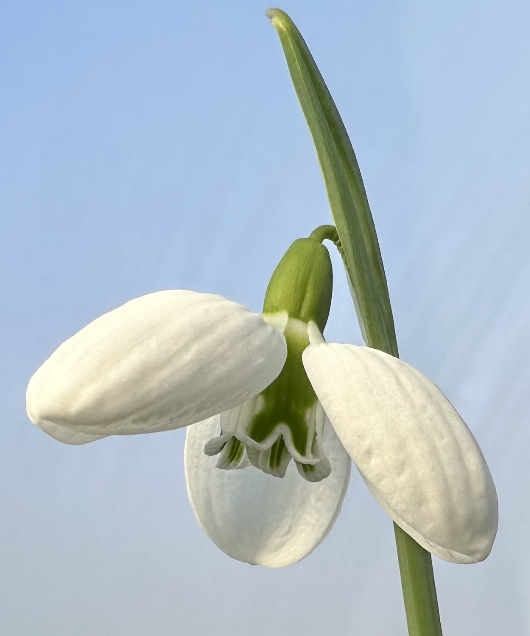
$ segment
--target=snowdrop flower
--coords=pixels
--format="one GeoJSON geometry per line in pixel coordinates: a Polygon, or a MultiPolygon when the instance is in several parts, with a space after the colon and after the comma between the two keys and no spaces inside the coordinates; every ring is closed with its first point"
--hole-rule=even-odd
{"type": "Polygon", "coordinates": [[[147,433],[189,426],[185,446],[186,480],[190,502],[201,526],[220,548],[238,560],[274,567],[288,565],[308,555],[327,534],[339,512],[347,488],[352,458],[371,492],[396,523],[425,548],[445,560],[466,563],[484,559],[490,551],[497,528],[497,496],[488,468],[470,431],[441,391],[418,371],[397,358],[367,347],[326,343],[322,336],[331,303],[332,273],[328,250],[313,238],[296,240],[276,268],[268,287],[262,315],[219,296],[183,290],[162,291],[137,298],[100,317],[62,344],[34,374],[27,388],[27,412],[32,421],[53,437],[68,444],[82,444],[110,435],[147,433]]]}

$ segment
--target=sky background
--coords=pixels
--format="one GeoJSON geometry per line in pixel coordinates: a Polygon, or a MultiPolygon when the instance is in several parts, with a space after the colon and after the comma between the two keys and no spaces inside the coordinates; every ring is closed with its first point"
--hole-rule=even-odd
{"type": "MultiPolygon", "coordinates": [[[[290,242],[330,219],[324,188],[308,130],[293,91],[276,33],[264,15],[267,5],[256,1],[25,2],[4,0],[0,30],[2,248],[0,258],[3,298],[0,321],[5,339],[0,364],[3,417],[0,451],[0,632],[16,636],[217,635],[323,634],[406,635],[406,630],[391,522],[368,493],[355,468],[340,518],[321,546],[304,561],[280,571],[248,566],[225,557],[198,527],[186,498],[182,456],[185,431],[104,440],[81,447],[62,445],[33,426],[25,414],[25,387],[31,374],[60,342],[102,313],[146,292],[169,288],[187,288],[222,294],[259,312],[270,273],[290,242]]],[[[302,31],[333,94],[354,144],[372,207],[387,272],[401,355],[436,382],[460,410],[482,447],[496,481],[500,504],[500,530],[491,556],[482,564],[464,567],[433,559],[445,634],[530,634],[529,393],[530,260],[528,254],[530,186],[529,4],[524,0],[428,3],[417,0],[359,2],[291,0],[282,5],[302,31]]],[[[330,341],[361,342],[341,264],[336,255],[334,299],[326,336],[330,341]]]]}

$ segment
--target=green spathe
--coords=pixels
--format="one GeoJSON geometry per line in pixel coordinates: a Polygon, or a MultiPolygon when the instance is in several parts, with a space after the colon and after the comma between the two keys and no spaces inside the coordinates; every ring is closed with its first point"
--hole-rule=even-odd
{"type": "Polygon", "coordinates": [[[305,323],[314,322],[322,332],[326,324],[330,308],[333,282],[331,261],[327,248],[314,238],[303,238],[295,241],[287,251],[274,271],[270,280],[265,297],[263,308],[263,314],[273,314],[285,311],[290,318],[295,318],[305,323]]]}

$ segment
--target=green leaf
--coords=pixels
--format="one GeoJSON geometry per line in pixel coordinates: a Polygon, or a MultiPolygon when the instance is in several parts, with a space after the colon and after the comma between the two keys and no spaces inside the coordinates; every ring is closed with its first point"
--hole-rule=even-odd
{"type": "Polygon", "coordinates": [[[339,113],[311,54],[299,31],[288,15],[279,9],[270,9],[267,13],[279,35],[294,86],[312,135],[325,182],[331,208],[341,245],[341,249],[360,325],[366,344],[396,356],[398,352],[392,312],[384,269],[376,233],[363,181],[351,143],[339,113]]]}

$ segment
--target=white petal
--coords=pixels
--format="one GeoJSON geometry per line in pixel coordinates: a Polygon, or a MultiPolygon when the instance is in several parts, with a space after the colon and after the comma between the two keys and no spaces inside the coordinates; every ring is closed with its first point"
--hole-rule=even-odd
{"type": "Polygon", "coordinates": [[[398,359],[374,349],[337,344],[310,345],[303,353],[303,362],[313,387],[344,446],[358,467],[371,491],[393,520],[427,550],[446,560],[464,563],[482,560],[489,554],[497,529],[497,496],[490,473],[476,441],[456,411],[438,388],[417,370],[398,359]]]}
{"type": "Polygon", "coordinates": [[[182,290],[170,290],[153,293],[137,298],[98,318],[61,345],[31,378],[27,391],[27,412],[33,422],[61,441],[74,444],[84,443],[107,435],[145,433],[182,427],[233,407],[261,391],[273,381],[282,369],[287,354],[284,337],[259,315],[250,312],[240,305],[215,295],[182,290]]]}
{"type": "Polygon", "coordinates": [[[216,416],[189,428],[187,432],[185,451],[185,465],[188,494],[192,507],[200,525],[221,550],[240,561],[272,567],[286,566],[307,556],[322,540],[330,530],[340,509],[349,479],[351,463],[328,421],[323,434],[323,447],[332,467],[332,474],[319,483],[310,483],[299,475],[292,461],[284,478],[270,476],[253,467],[237,470],[223,470],[216,468],[216,457],[207,457],[202,450],[206,442],[219,433],[220,416],[216,416]]]}

